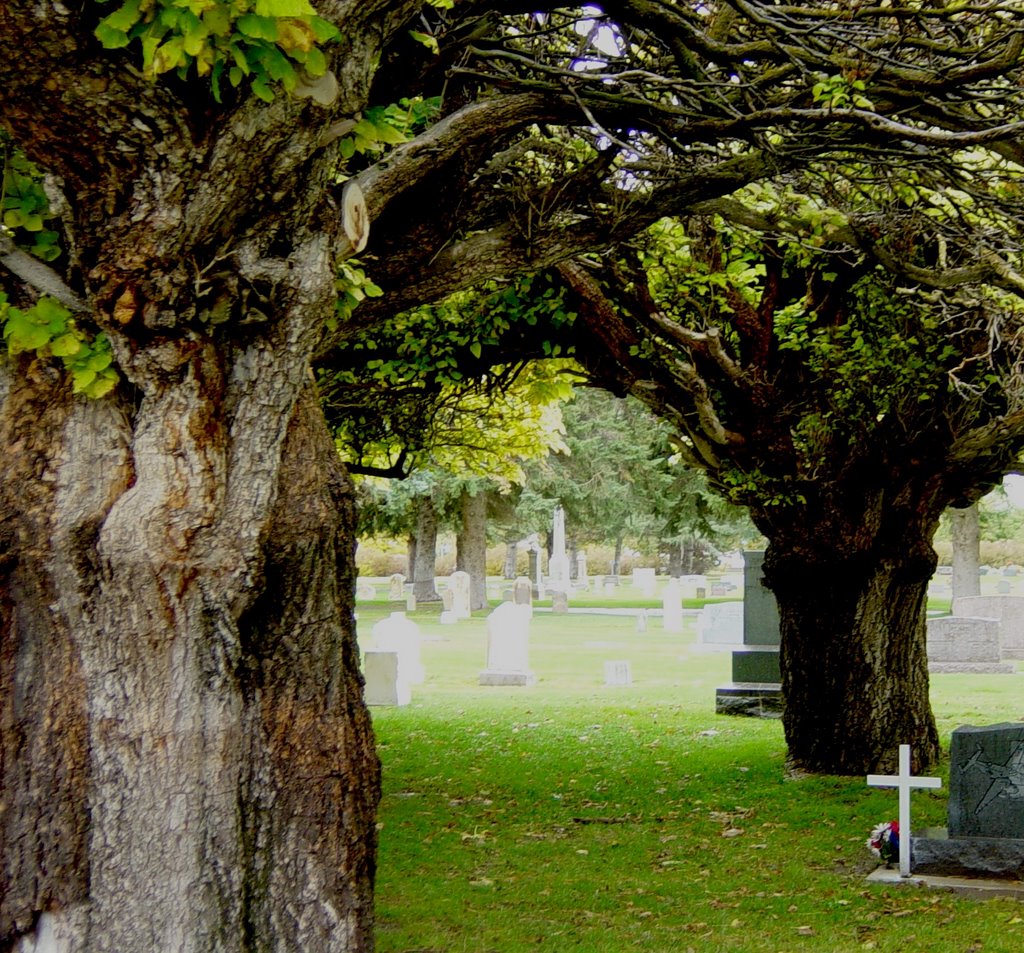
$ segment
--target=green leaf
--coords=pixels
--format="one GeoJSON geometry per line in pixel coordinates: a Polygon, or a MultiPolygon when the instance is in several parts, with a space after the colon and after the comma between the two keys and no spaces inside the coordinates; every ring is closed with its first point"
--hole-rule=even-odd
{"type": "Polygon", "coordinates": [[[60,357],[68,357],[77,354],[82,348],[82,342],[74,333],[68,332],[53,340],[50,346],[51,353],[55,356],[60,357]]]}
{"type": "Polygon", "coordinates": [[[389,123],[383,122],[374,124],[374,128],[378,139],[383,142],[390,145],[398,145],[407,142],[407,137],[389,123]]]}
{"type": "Polygon", "coordinates": [[[114,31],[126,33],[140,20],[140,0],[127,0],[120,8],[101,20],[99,25],[114,31]]]}
{"type": "Polygon", "coordinates": [[[316,16],[316,11],[307,0],[256,0],[255,7],[255,14],[262,17],[293,17],[316,16]]]}
{"type": "Polygon", "coordinates": [[[310,25],[313,30],[318,43],[324,43],[338,38],[341,35],[334,25],[318,16],[311,18],[310,25]]]}
{"type": "Polygon", "coordinates": [[[73,380],[73,393],[79,393],[85,391],[88,386],[97,378],[97,372],[87,368],[76,368],[73,372],[72,376],[73,380]]]}
{"type": "Polygon", "coordinates": [[[247,36],[272,42],[277,40],[278,36],[277,25],[273,19],[253,14],[247,14],[238,18],[236,25],[239,32],[247,36]]]}
{"type": "Polygon", "coordinates": [[[439,46],[436,38],[428,34],[414,30],[410,30],[409,33],[411,37],[419,42],[436,55],[439,55],[439,46]]]}
{"type": "Polygon", "coordinates": [[[470,346],[470,351],[473,356],[478,359],[481,357],[482,351],[482,347],[480,342],[473,342],[470,346]]]}
{"type": "Polygon", "coordinates": [[[116,49],[126,47],[130,41],[127,33],[110,27],[105,21],[101,21],[94,32],[94,34],[104,48],[109,49],[116,49]]]}

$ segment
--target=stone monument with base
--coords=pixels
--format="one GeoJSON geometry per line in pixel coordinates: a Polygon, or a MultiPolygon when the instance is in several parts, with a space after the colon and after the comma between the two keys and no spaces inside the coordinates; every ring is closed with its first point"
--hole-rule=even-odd
{"type": "Polygon", "coordinates": [[[743,645],[732,653],[732,682],[716,689],[716,713],[760,717],[781,717],[783,703],[779,662],[780,636],[780,619],[774,594],[764,585],[762,571],[764,551],[747,551],[744,555],[743,645]]]}
{"type": "Polygon", "coordinates": [[[929,836],[912,839],[912,873],[949,877],[977,877],[1018,880],[1024,879],[1024,725],[1005,723],[985,727],[963,726],[953,731],[950,748],[950,793],[947,811],[947,828],[928,832],[929,836]]]}

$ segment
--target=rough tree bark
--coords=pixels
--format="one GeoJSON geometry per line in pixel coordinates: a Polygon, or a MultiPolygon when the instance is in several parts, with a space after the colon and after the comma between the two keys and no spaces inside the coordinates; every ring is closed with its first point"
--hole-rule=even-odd
{"type": "MultiPolygon", "coordinates": [[[[81,326],[110,336],[122,381],[114,393],[97,402],[74,396],[54,361],[24,355],[0,366],[0,448],[9,466],[0,494],[0,791],[0,949],[70,953],[302,951],[313,953],[371,950],[377,762],[362,695],[352,612],[354,504],[310,384],[310,359],[334,306],[336,259],[347,244],[329,197],[332,167],[320,150],[322,112],[282,96],[269,105],[247,99],[213,119],[182,103],[177,89],[152,83],[89,37],[102,8],[45,2],[6,4],[0,12],[0,57],[18,68],[5,71],[0,96],[4,122],[30,157],[51,171],[71,265],[62,273],[77,284],[81,326]]],[[[352,112],[363,106],[377,48],[339,50],[339,106],[352,112]]]]}
{"type": "Polygon", "coordinates": [[[798,769],[840,774],[862,774],[866,765],[877,771],[895,771],[898,745],[912,740],[915,771],[933,765],[939,756],[938,736],[929,702],[925,628],[927,589],[936,561],[927,539],[908,537],[883,551],[846,553],[835,547],[802,545],[787,534],[773,532],[765,554],[765,580],[776,596],[780,615],[782,685],[785,702],[783,721],[791,765],[798,769]]]}
{"type": "Polygon", "coordinates": [[[415,501],[416,524],[415,535],[416,541],[413,568],[413,594],[418,603],[438,602],[441,598],[435,587],[436,565],[437,516],[430,496],[419,496],[415,501]]]}
{"type": "Polygon", "coordinates": [[[485,609],[488,605],[486,593],[486,545],[487,501],[485,492],[479,492],[474,494],[464,491],[461,497],[461,527],[457,537],[457,568],[470,574],[470,610],[475,611],[485,609]]]}

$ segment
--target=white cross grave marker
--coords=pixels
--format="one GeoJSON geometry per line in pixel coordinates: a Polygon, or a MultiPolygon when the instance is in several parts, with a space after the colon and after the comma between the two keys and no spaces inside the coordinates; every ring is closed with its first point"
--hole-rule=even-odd
{"type": "Polygon", "coordinates": [[[910,876],[910,854],[911,832],[910,795],[911,788],[941,788],[941,779],[936,777],[912,777],[911,772],[910,745],[900,744],[899,749],[899,772],[897,776],[867,775],[868,786],[889,787],[897,787],[899,792],[899,857],[900,875],[905,878],[910,876]]]}

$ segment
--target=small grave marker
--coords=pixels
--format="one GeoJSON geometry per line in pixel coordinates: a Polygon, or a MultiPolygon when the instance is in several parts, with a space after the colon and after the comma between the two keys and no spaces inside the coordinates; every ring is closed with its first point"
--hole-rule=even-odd
{"type": "Polygon", "coordinates": [[[604,661],[605,685],[610,687],[627,686],[632,686],[631,663],[627,660],[604,661]]]}
{"type": "Polygon", "coordinates": [[[901,877],[910,877],[911,822],[910,803],[910,791],[915,788],[941,788],[941,779],[934,777],[912,777],[911,772],[911,757],[910,746],[902,744],[899,747],[899,772],[897,776],[867,775],[868,786],[887,787],[896,787],[899,792],[899,864],[901,877]]]}

